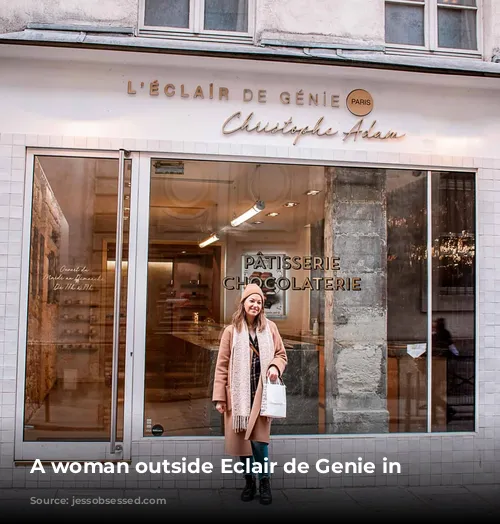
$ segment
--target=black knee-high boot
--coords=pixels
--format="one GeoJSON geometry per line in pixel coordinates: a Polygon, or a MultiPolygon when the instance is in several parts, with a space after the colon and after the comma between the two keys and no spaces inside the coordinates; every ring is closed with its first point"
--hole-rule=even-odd
{"type": "Polygon", "coordinates": [[[255,478],[251,475],[245,475],[245,478],[246,484],[241,494],[241,500],[246,502],[247,501],[252,501],[256,493],[256,482],[255,478]]]}
{"type": "Polygon", "coordinates": [[[259,488],[260,496],[260,503],[266,505],[268,505],[272,503],[272,496],[270,484],[270,479],[267,477],[265,477],[260,480],[259,488]]]}

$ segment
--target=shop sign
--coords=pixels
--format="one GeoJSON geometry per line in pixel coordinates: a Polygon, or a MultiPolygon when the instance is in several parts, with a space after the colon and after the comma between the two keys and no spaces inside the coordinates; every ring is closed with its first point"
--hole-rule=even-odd
{"type": "MultiPolygon", "coordinates": [[[[330,124],[328,117],[323,116],[305,124],[294,120],[293,116],[278,121],[258,116],[255,111],[237,111],[227,117],[222,124],[221,129],[223,135],[232,135],[239,132],[266,135],[283,135],[293,138],[292,144],[296,146],[305,135],[318,138],[331,137],[340,138],[344,141],[357,141],[358,139],[392,141],[402,139],[406,134],[392,129],[381,129],[376,119],[364,121],[374,108],[374,98],[366,89],[354,89],[345,97],[345,104],[350,113],[359,118],[350,129],[344,130],[330,124]]],[[[299,106],[322,107],[329,110],[338,110],[341,106],[341,96],[337,93],[323,92],[307,92],[302,89],[295,92],[284,90],[273,100],[266,89],[257,89],[244,88],[236,93],[223,86],[217,86],[213,83],[188,87],[185,83],[178,85],[170,83],[162,84],[158,81],[135,83],[129,79],[126,92],[133,97],[142,92],[152,97],[160,97],[199,100],[213,100],[221,102],[237,99],[244,105],[254,103],[260,104],[277,103],[286,106],[294,105],[299,106]]]]}
{"type": "Polygon", "coordinates": [[[243,276],[226,276],[222,283],[224,288],[228,290],[240,290],[250,283],[254,283],[274,294],[290,290],[299,291],[309,290],[342,291],[361,291],[361,277],[348,276],[336,274],[340,269],[340,257],[297,256],[266,254],[260,252],[254,255],[248,254],[243,255],[243,276]],[[325,276],[310,276],[300,281],[295,277],[290,277],[287,272],[291,270],[322,271],[325,276]]]}
{"type": "Polygon", "coordinates": [[[367,116],[373,109],[373,99],[370,93],[363,89],[357,89],[352,91],[349,94],[346,99],[346,105],[350,112],[356,116],[367,116]]]}

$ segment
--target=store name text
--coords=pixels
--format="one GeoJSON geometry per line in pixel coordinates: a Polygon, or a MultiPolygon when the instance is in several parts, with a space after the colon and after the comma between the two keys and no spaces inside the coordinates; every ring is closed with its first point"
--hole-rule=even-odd
{"type": "Polygon", "coordinates": [[[244,255],[243,264],[245,270],[251,269],[255,272],[249,277],[226,276],[222,281],[223,287],[228,290],[240,290],[252,282],[260,287],[275,291],[297,290],[295,291],[312,290],[339,291],[361,291],[361,277],[333,276],[307,277],[301,282],[295,277],[287,278],[282,271],[293,270],[298,271],[302,270],[309,271],[328,271],[335,272],[340,270],[340,258],[336,257],[269,255],[258,254],[254,255],[244,255]]]}
{"type": "MultiPolygon", "coordinates": [[[[337,136],[339,131],[325,125],[324,122],[324,117],[320,117],[313,126],[299,126],[293,123],[292,116],[281,123],[272,124],[274,123],[259,121],[253,124],[254,112],[250,113],[240,125],[239,122],[242,116],[241,112],[237,112],[232,115],[223,123],[222,130],[225,135],[233,134],[241,131],[251,133],[279,134],[295,136],[293,145],[297,144],[300,138],[306,135],[311,135],[320,137],[337,136]]],[[[360,119],[350,130],[342,133],[344,142],[351,138],[356,141],[358,137],[366,139],[374,139],[385,140],[402,138],[404,135],[391,130],[384,132],[376,130],[377,121],[373,120],[371,124],[368,128],[364,125],[364,119],[360,119]]]]}
{"type": "MultiPolygon", "coordinates": [[[[360,118],[349,130],[341,130],[329,125],[323,115],[313,123],[304,125],[295,123],[293,117],[277,122],[268,118],[258,119],[253,111],[244,116],[242,111],[238,111],[229,116],[222,124],[222,135],[230,135],[241,132],[269,135],[275,134],[293,137],[293,145],[297,145],[301,138],[308,135],[319,138],[328,137],[341,137],[343,141],[363,139],[372,140],[397,140],[403,138],[405,134],[391,129],[379,130],[377,120],[365,123],[364,119],[374,108],[372,95],[365,90],[357,89],[347,95],[346,106],[352,114],[360,118]]],[[[141,91],[152,97],[158,97],[162,94],[168,98],[177,97],[196,100],[202,99],[230,101],[230,92],[229,88],[211,83],[204,85],[188,86],[184,83],[177,85],[171,83],[161,84],[158,80],[135,83],[129,79],[127,87],[127,94],[136,96],[141,91]]],[[[273,100],[266,89],[255,89],[243,88],[238,95],[231,94],[231,99],[235,98],[246,104],[254,103],[263,104],[275,102],[282,105],[311,106],[340,109],[340,95],[326,91],[316,92],[307,92],[302,89],[293,92],[283,91],[273,100]]]]}

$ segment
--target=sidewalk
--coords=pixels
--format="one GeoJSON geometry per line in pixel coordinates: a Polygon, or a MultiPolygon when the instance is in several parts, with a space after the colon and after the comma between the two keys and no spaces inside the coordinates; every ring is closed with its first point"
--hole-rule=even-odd
{"type": "Polygon", "coordinates": [[[269,507],[259,504],[258,496],[251,502],[241,502],[239,498],[240,489],[174,489],[170,490],[154,489],[67,489],[4,489],[0,491],[0,514],[2,519],[7,516],[39,517],[42,513],[54,519],[81,521],[94,517],[116,517],[133,516],[141,518],[202,517],[207,519],[217,516],[223,520],[236,518],[240,521],[254,521],[259,518],[308,517],[324,516],[330,518],[348,517],[356,521],[363,518],[383,517],[387,522],[401,522],[401,518],[416,518],[447,517],[459,522],[479,518],[489,522],[497,522],[500,515],[500,485],[465,485],[422,487],[370,487],[303,489],[273,489],[273,503],[269,507]],[[80,502],[76,505],[72,505],[76,499],[80,502]],[[60,504],[64,498],[66,505],[60,504]]]}

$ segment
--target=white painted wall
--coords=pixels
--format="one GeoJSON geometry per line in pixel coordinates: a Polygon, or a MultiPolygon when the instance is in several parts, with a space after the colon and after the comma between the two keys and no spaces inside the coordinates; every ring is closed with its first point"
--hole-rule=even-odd
{"type": "MultiPolygon", "coordinates": [[[[335,149],[345,156],[350,151],[366,159],[370,152],[379,151],[415,154],[479,157],[500,157],[500,106],[497,102],[500,83],[485,79],[465,79],[384,71],[352,70],[348,68],[277,64],[230,63],[215,59],[187,59],[183,57],[163,57],[159,66],[146,66],[155,56],[139,56],[134,64],[77,62],[78,53],[69,50],[51,51],[54,61],[27,60],[19,67],[19,50],[16,57],[0,59],[0,99],[2,103],[1,132],[55,135],[117,137],[163,141],[184,141],[227,144],[229,148],[237,145],[262,146],[297,150],[313,148],[322,156],[335,149]],[[295,125],[312,127],[323,116],[322,131],[329,127],[340,132],[332,137],[303,136],[295,147],[293,136],[279,134],[261,134],[242,132],[224,136],[221,129],[224,121],[239,110],[244,117],[254,112],[254,122],[284,123],[291,116],[295,125]],[[368,90],[374,98],[374,111],[364,119],[363,128],[367,129],[376,120],[375,128],[385,133],[391,130],[407,135],[399,140],[343,140],[343,132],[349,131],[359,120],[346,109],[345,99],[352,90],[361,87],[368,90]],[[339,95],[339,108],[308,105],[308,93],[339,95]],[[160,85],[159,96],[149,96],[149,84],[156,79],[160,85]],[[222,86],[229,90],[229,100],[218,100],[217,89],[222,86]],[[176,96],[166,97],[163,89],[169,83],[176,85],[176,96]],[[246,87],[254,92],[254,101],[243,102],[243,91],[246,87]],[[292,100],[287,106],[280,101],[282,91],[290,92],[292,100]],[[258,89],[266,90],[266,104],[256,101],[258,89]],[[204,98],[192,99],[198,84],[204,89],[204,98]],[[296,95],[301,89],[304,93],[304,105],[296,105],[296,95]],[[216,96],[209,100],[209,83],[215,84],[216,96]],[[137,95],[127,94],[127,84],[130,79],[137,95]],[[190,98],[181,98],[180,91],[182,83],[190,98]],[[74,67],[69,67],[71,55],[74,67]]],[[[46,49],[31,51],[41,57],[49,55],[46,49]]]]}
{"type": "MultiPolygon", "coordinates": [[[[255,0],[255,38],[257,43],[264,39],[275,39],[287,42],[339,43],[362,46],[371,45],[383,45],[385,38],[384,0],[255,0]]],[[[0,0],[0,33],[22,31],[28,23],[70,24],[87,24],[101,26],[118,26],[137,27],[139,12],[139,0],[66,0],[62,1],[44,0],[0,0]]],[[[493,54],[498,53],[500,49],[500,3],[495,0],[479,0],[482,8],[484,59],[489,62],[493,54]]]]}
{"type": "Polygon", "coordinates": [[[29,23],[72,24],[86,24],[102,26],[120,26],[133,27],[137,26],[138,6],[138,0],[61,0],[57,1],[51,0],[0,0],[0,33],[20,31],[29,23]]]}
{"type": "MultiPolygon", "coordinates": [[[[257,44],[263,39],[277,39],[285,42],[338,43],[361,46],[372,45],[383,45],[385,38],[384,0],[265,0],[255,0],[255,39],[257,44]]],[[[54,2],[53,0],[0,0],[0,33],[21,31],[30,23],[67,24],[87,24],[101,26],[124,26],[137,28],[139,12],[139,0],[67,0],[54,2]]],[[[492,56],[500,51],[500,3],[495,0],[479,0],[482,7],[480,13],[483,23],[483,56],[486,61],[490,61],[492,56]]]]}
{"type": "Polygon", "coordinates": [[[486,61],[491,60],[492,55],[499,54],[500,52],[500,3],[496,0],[483,0],[483,8],[484,44],[484,57],[486,61]]]}
{"type": "Polygon", "coordinates": [[[384,23],[384,0],[313,0],[259,0],[257,14],[257,32],[258,38],[275,38],[287,41],[340,43],[383,44],[385,36],[384,23]]]}

